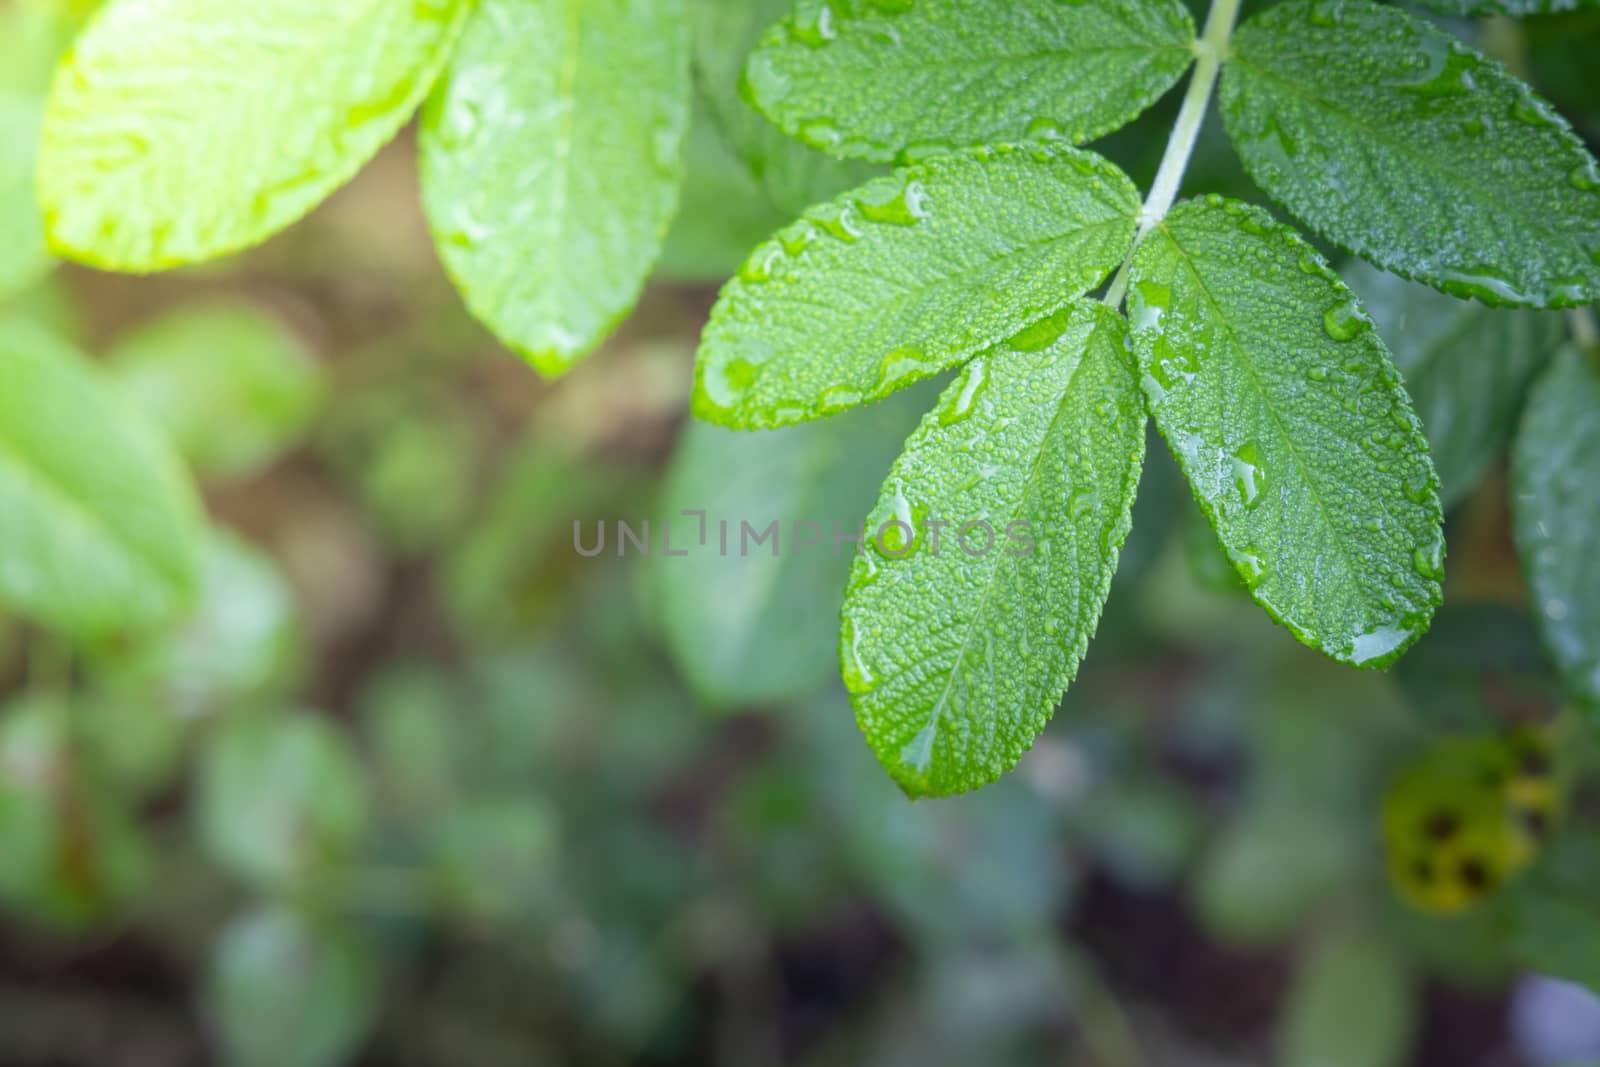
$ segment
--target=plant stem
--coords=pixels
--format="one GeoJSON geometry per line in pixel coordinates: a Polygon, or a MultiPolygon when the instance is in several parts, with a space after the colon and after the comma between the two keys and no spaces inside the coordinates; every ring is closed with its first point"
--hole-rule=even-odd
{"type": "Polygon", "coordinates": [[[1152,186],[1140,212],[1138,229],[1133,243],[1105,297],[1105,304],[1117,308],[1125,297],[1133,254],[1147,234],[1164,218],[1176,198],[1202,126],[1222,64],[1226,59],[1241,0],[1214,0],[1207,17],[1202,36],[1195,44],[1196,64],[1152,186]]]}

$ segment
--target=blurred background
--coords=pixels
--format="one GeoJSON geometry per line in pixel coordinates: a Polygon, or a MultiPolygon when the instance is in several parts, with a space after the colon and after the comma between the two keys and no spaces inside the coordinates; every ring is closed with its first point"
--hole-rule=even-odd
{"type": "MultiPolygon", "coordinates": [[[[1448,599],[1429,636],[1388,675],[1336,668],[1272,625],[1239,587],[1158,439],[1152,441],[1133,530],[1096,643],[1056,718],[1017,771],[976,795],[912,805],[872,761],[836,674],[837,611],[848,560],[830,553],[663,556],[661,532],[692,545],[697,519],[858,526],[892,457],[933,394],[927,389],[819,425],[746,436],[685,422],[694,346],[717,287],[755,243],[820,192],[773,188],[720,140],[713,87],[691,139],[683,214],[639,310],[602,350],[558,383],[543,382],[471,321],[439,269],[420,213],[409,133],[307,221],[258,250],[210,268],[141,280],[53,265],[39,250],[29,162],[52,61],[72,32],[71,5],[0,3],[0,321],[25,320],[68,341],[172,439],[201,484],[212,525],[200,602],[178,628],[89,650],[0,613],[0,1066],[521,1064],[930,1065],[1591,1067],[1599,1062],[1600,916],[1600,766],[1540,647],[1509,537],[1502,455],[1517,406],[1459,416],[1457,383],[1429,378],[1428,355],[1450,335],[1501,337],[1519,391],[1562,334],[1561,317],[1488,313],[1365,269],[1351,269],[1419,396],[1451,498],[1448,599]],[[650,528],[651,551],[618,551],[617,521],[650,528]],[[589,547],[601,522],[611,538],[594,559],[574,550],[575,522],[589,547]],[[1437,811],[1465,825],[1438,834],[1437,811]]],[[[1451,26],[1527,74],[1593,143],[1600,132],[1600,12],[1451,26]]],[[[1100,148],[1148,185],[1177,105],[1176,93],[1100,148]]],[[[1213,120],[1187,186],[1258,200],[1213,120]]],[[[847,186],[861,170],[819,165],[819,185],[847,186]]]]}

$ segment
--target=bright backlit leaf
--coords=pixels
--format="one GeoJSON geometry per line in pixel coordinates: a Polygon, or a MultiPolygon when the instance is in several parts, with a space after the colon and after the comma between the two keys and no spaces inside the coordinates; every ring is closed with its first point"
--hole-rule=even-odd
{"type": "Polygon", "coordinates": [[[1436,477],[1422,431],[1389,354],[1354,296],[1309,244],[1256,208],[1216,198],[1182,204],[1142,243],[1134,262],[1128,309],[1151,413],[1254,599],[1301,640],[1344,662],[1364,666],[1386,665],[1423,632],[1440,600],[1444,545],[1436,477]]]}
{"type": "Polygon", "coordinates": [[[420,145],[424,203],[442,259],[470,308],[500,339],[548,376],[563,373],[595,346],[631,310],[656,260],[676,206],[682,173],[681,147],[690,111],[689,43],[682,0],[480,0],[449,70],[425,111],[420,145]]]}
{"type": "Polygon", "coordinates": [[[1221,85],[1222,114],[1249,172],[1264,189],[1325,236],[1389,270],[1459,296],[1502,305],[1542,307],[1585,305],[1600,295],[1600,168],[1560,114],[1501,66],[1464,46],[1453,36],[1401,10],[1363,0],[1288,0],[1241,25],[1221,85]]]}
{"type": "Polygon", "coordinates": [[[1128,177],[1100,158],[1066,146],[1038,144],[942,156],[898,170],[811,210],[754,252],[715,306],[698,354],[694,413],[707,420],[738,428],[767,428],[818,418],[872,401],[1013,338],[1025,346],[1045,346],[1061,328],[1055,313],[1099,282],[1120,262],[1132,238],[1140,199],[1128,177]]]}
{"type": "Polygon", "coordinates": [[[324,5],[297,0],[116,0],[99,13],[62,62],[47,109],[38,176],[48,235],[55,250],[91,265],[124,271],[149,271],[206,260],[258,243],[296,221],[352,176],[409,120],[447,56],[472,5],[470,0],[352,0],[324,5]]]}
{"type": "Polygon", "coordinates": [[[838,157],[886,161],[941,150],[1039,137],[1083,143],[1125,125],[1169,89],[1191,62],[1195,27],[1179,0],[1097,0],[1093,3],[1065,3],[1060,0],[954,0],[920,4],[874,0],[800,0],[791,14],[767,32],[745,68],[745,90],[752,102],[791,135],[838,157]]]}
{"type": "Polygon", "coordinates": [[[1145,417],[1121,317],[1099,304],[1075,303],[1051,344],[997,348],[972,361],[944,392],[895,463],[868,523],[868,541],[851,570],[840,637],[843,676],[863,731],[886,769],[912,795],[944,795],[977,788],[997,778],[1030,748],[1071,681],[1096,627],[1127,532],[1144,453],[1145,417]]]}
{"type": "Polygon", "coordinates": [[[1595,568],[1592,535],[1600,522],[1600,377],[1593,354],[1570,348],[1561,352],[1534,386],[1515,447],[1512,492],[1516,540],[1530,588],[1531,603],[1547,645],[1573,694],[1591,708],[1600,708],[1600,569],[1595,568]]]}
{"type": "Polygon", "coordinates": [[[183,608],[196,587],[200,569],[201,519],[193,488],[167,442],[74,349],[29,323],[0,322],[0,546],[0,605],[77,638],[94,641],[168,622],[183,608]]]}

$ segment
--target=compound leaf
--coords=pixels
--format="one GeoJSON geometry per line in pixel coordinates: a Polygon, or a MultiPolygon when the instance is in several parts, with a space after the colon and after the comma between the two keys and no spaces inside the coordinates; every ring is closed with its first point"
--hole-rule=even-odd
{"type": "Polygon", "coordinates": [[[1289,0],[1245,22],[1236,35],[1220,91],[1224,120],[1251,177],[1321,234],[1387,269],[1456,295],[1505,306],[1552,307],[1581,305],[1600,297],[1600,166],[1553,108],[1498,64],[1467,48],[1450,35],[1396,8],[1359,0],[1289,0]]]}
{"type": "Polygon", "coordinates": [[[983,149],[935,158],[896,171],[811,210],[756,250],[716,302],[698,354],[694,411],[701,418],[737,428],[768,428],[829,415],[874,400],[1018,335],[1021,343],[1046,344],[1060,323],[1043,322],[1099,282],[1119,263],[1132,239],[1140,198],[1126,175],[1098,157],[1060,144],[983,149]]]}
{"type": "Polygon", "coordinates": [[[213,258],[257,243],[299,219],[355,173],[408,120],[440,69],[472,5],[471,0],[350,0],[336,4],[309,4],[301,0],[119,0],[103,9],[62,62],[48,103],[38,177],[48,236],[57,251],[95,266],[126,271],[150,271],[213,258]]]}
{"type": "Polygon", "coordinates": [[[1600,498],[1594,491],[1600,477],[1600,373],[1591,354],[1570,347],[1558,354],[1533,388],[1514,449],[1512,502],[1516,539],[1534,605],[1547,644],[1572,693],[1592,709],[1600,706],[1600,572],[1594,565],[1592,534],[1600,520],[1600,498]]]}
{"type": "Polygon", "coordinates": [[[1441,598],[1443,539],[1437,481],[1425,438],[1389,355],[1354,296],[1307,243],[1259,209],[1215,197],[1183,204],[1152,232],[1135,255],[1129,301],[1134,343],[1153,416],[1256,602],[1303,641],[1344,662],[1364,666],[1385,665],[1422,633],[1441,598]]]}
{"type": "Polygon", "coordinates": [[[1083,143],[1125,125],[1169,89],[1191,62],[1195,28],[1183,4],[1174,0],[1098,0],[1094,3],[1064,3],[1059,0],[958,0],[924,5],[902,0],[801,0],[793,13],[768,31],[746,65],[744,89],[751,101],[787,133],[838,157],[887,161],[960,147],[1000,143],[1033,136],[1083,143]]]}
{"type": "Polygon", "coordinates": [[[683,165],[680,151],[690,112],[689,45],[682,0],[480,0],[449,71],[425,109],[420,145],[424,203],[442,259],[475,316],[545,375],[560,375],[594,347],[632,309],[657,258],[676,206],[683,165]]]}
{"type": "Polygon", "coordinates": [[[1344,277],[1374,321],[1400,369],[1428,437],[1441,482],[1442,501],[1448,508],[1465,497],[1508,447],[1530,383],[1566,335],[1559,313],[1488,308],[1477,302],[1454,299],[1357,261],[1344,270],[1344,277]]]}
{"type": "Polygon", "coordinates": [[[71,347],[28,323],[0,322],[0,546],[0,604],[76,638],[92,641],[166,623],[181,610],[197,585],[201,559],[201,518],[194,492],[170,446],[71,347]]]}
{"type": "Polygon", "coordinates": [[[1072,304],[1053,343],[1021,350],[1001,345],[972,361],[923,420],[886,481],[847,589],[840,640],[843,675],[863,731],[886,769],[910,794],[943,795],[974,789],[997,778],[1029,749],[1071,681],[1096,627],[1128,529],[1144,453],[1145,414],[1126,344],[1127,323],[1101,304],[1072,304]]]}

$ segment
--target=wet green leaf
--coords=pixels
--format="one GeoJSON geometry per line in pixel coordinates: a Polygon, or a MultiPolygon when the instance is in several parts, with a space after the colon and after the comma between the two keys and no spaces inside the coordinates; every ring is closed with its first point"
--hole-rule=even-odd
{"type": "Polygon", "coordinates": [[[447,56],[472,5],[468,0],[354,0],[336,5],[308,5],[298,0],[122,0],[107,6],[75,44],[56,78],[46,115],[38,176],[49,238],[60,253],[106,269],[148,271],[206,260],[258,243],[296,221],[352,176],[410,118],[447,56]]]}
{"type": "Polygon", "coordinates": [[[108,357],[112,372],[132,400],[164,427],[178,449],[201,475],[234,480],[256,473],[298,442],[322,400],[324,388],[321,369],[307,350],[280,320],[249,304],[219,301],[184,309],[143,324],[117,344],[108,357]]]}
{"type": "Polygon", "coordinates": [[[380,975],[371,951],[348,927],[318,921],[280,906],[265,906],[233,918],[216,940],[205,990],[206,1003],[216,1025],[226,1061],[236,1067],[334,1067],[351,1061],[377,1012],[380,975]]]}
{"type": "Polygon", "coordinates": [[[1344,662],[1365,666],[1386,665],[1423,632],[1440,600],[1444,545],[1437,480],[1418,421],[1387,351],[1355,297],[1308,244],[1261,210],[1215,197],[1181,204],[1150,235],[1135,255],[1129,301],[1134,343],[1152,413],[1230,557],[1258,603],[1303,641],[1344,662]]]}
{"type": "Polygon", "coordinates": [[[843,674],[863,731],[889,773],[912,795],[943,795],[973,789],[996,779],[1030,748],[1072,680],[1098,621],[1127,531],[1144,452],[1145,418],[1120,316],[1098,304],[1074,303],[1051,344],[1020,349],[1002,346],[972,361],[946,390],[896,461],[868,523],[870,538],[854,564],[846,596],[840,640],[843,674]]]}
{"type": "Polygon", "coordinates": [[[547,375],[561,374],[588,352],[631,310],[658,256],[677,201],[682,172],[681,148],[690,110],[689,43],[683,0],[480,0],[445,78],[425,109],[420,145],[424,203],[443,262],[472,310],[500,339],[547,375]]]}
{"type": "Polygon", "coordinates": [[[1138,193],[1124,174],[1100,158],[1063,145],[1040,145],[979,150],[935,158],[896,171],[811,210],[756,250],[720,296],[698,351],[694,410],[699,417],[736,428],[769,428],[829,415],[875,400],[1014,337],[1024,346],[1047,346],[1062,324],[1051,316],[1099,282],[1118,264],[1130,243],[1139,207],[1138,193]]]}
{"type": "Polygon", "coordinates": [[[289,888],[349,856],[366,824],[367,806],[362,770],[343,735],[324,718],[310,713],[275,713],[255,712],[224,720],[207,742],[198,766],[196,821],[199,838],[215,860],[239,877],[269,891],[289,888]]]}
{"type": "Polygon", "coordinates": [[[1426,433],[1441,482],[1441,497],[1447,508],[1460,501],[1475,488],[1491,465],[1507,450],[1530,383],[1567,334],[1560,314],[1488,308],[1477,302],[1454,299],[1356,261],[1344,270],[1344,277],[1374,321],[1403,376],[1426,433]]]}
{"type": "Polygon", "coordinates": [[[1531,604],[1547,645],[1573,696],[1593,710],[1600,706],[1600,572],[1594,565],[1592,533],[1600,524],[1600,497],[1594,489],[1600,482],[1600,372],[1592,355],[1571,347],[1559,354],[1534,386],[1514,450],[1512,505],[1517,545],[1530,588],[1531,604]]]}
{"type": "Polygon", "coordinates": [[[1479,16],[1484,17],[1496,15],[1522,16],[1563,12],[1595,7],[1598,0],[1418,0],[1422,5],[1447,14],[1479,16]]]}
{"type": "Polygon", "coordinates": [[[805,696],[834,671],[837,663],[839,606],[864,519],[873,506],[882,479],[932,397],[917,388],[894,397],[880,407],[848,413],[833,422],[744,435],[704,423],[692,423],[678,447],[663,495],[662,516],[679,559],[657,554],[652,561],[665,634],[677,663],[701,697],[721,707],[768,703],[805,696]],[[773,520],[779,523],[777,537],[756,542],[773,520]],[[706,537],[701,541],[701,517],[683,511],[703,511],[706,537]]]}
{"type": "Polygon", "coordinates": [[[1401,10],[1363,0],[1288,0],[1241,25],[1221,85],[1222,115],[1251,175],[1264,189],[1325,236],[1387,269],[1456,295],[1501,305],[1541,307],[1585,305],[1600,295],[1600,166],[1553,108],[1498,64],[1467,48],[1447,33],[1401,10]]]}
{"type": "Polygon", "coordinates": [[[11,610],[88,642],[164,623],[181,611],[195,588],[200,568],[201,519],[194,491],[168,445],[78,352],[30,323],[0,322],[0,545],[0,600],[11,610]]]}
{"type": "Polygon", "coordinates": [[[790,135],[841,158],[888,160],[930,152],[1037,137],[1083,143],[1125,125],[1169,89],[1191,62],[1195,28],[1183,4],[1173,0],[1099,0],[1093,3],[1064,3],[1059,0],[951,0],[935,4],[865,0],[800,0],[791,15],[767,31],[745,68],[745,91],[752,102],[790,135]]]}
{"type": "Polygon", "coordinates": [[[1283,1067],[1400,1067],[1408,1061],[1417,1021],[1418,1001],[1415,987],[1403,961],[1380,936],[1366,931],[1337,930],[1317,945],[1303,961],[1288,997],[1281,1050],[1283,1067]]]}

